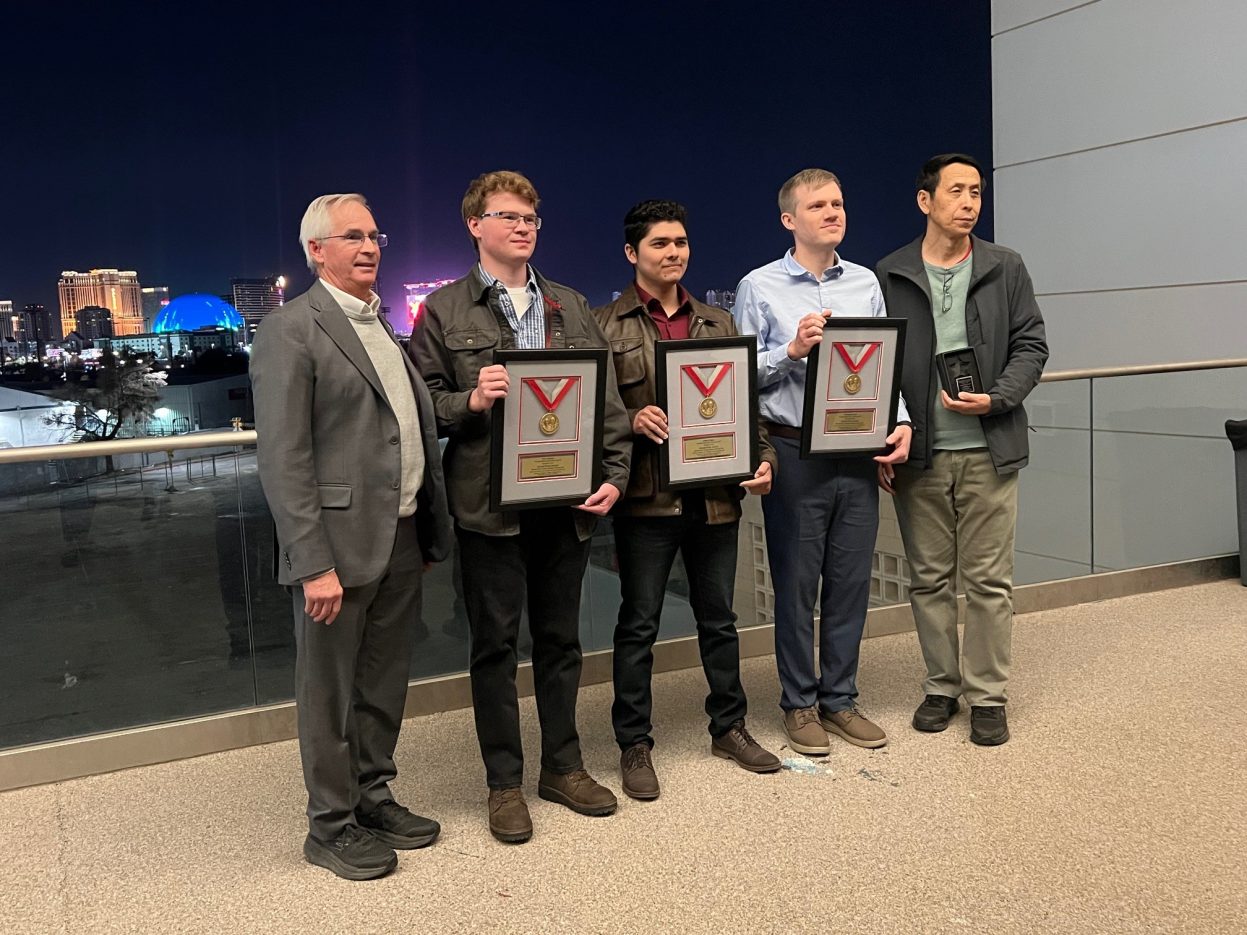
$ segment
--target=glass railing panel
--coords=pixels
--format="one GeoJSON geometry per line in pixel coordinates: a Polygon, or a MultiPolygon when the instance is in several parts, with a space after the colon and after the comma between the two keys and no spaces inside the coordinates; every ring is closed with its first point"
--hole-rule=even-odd
{"type": "Polygon", "coordinates": [[[1029,465],[1020,472],[1014,583],[1019,585],[1089,574],[1092,570],[1092,547],[1090,501],[1091,454],[1089,380],[1041,384],[1028,397],[1026,407],[1031,428],[1029,465]]]}
{"type": "Polygon", "coordinates": [[[1225,420],[1247,418],[1247,368],[1140,375],[1094,380],[1095,562],[1098,570],[1124,569],[1231,553],[1238,551],[1236,519],[1233,452],[1224,434],[1225,420]]]}
{"type": "Polygon", "coordinates": [[[170,466],[163,455],[125,455],[0,465],[0,560],[8,585],[2,598],[4,651],[0,655],[0,748],[194,716],[255,704],[241,542],[238,521],[239,488],[235,455],[222,452],[196,452],[192,458],[170,466]]]}

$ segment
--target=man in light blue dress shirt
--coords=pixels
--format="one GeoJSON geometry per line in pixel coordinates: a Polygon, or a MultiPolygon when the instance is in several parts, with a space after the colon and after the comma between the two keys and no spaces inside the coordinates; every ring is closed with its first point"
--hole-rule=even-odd
{"type": "Polygon", "coordinates": [[[799,456],[807,357],[822,340],[827,316],[882,317],[887,314],[878,281],[869,269],[843,260],[836,251],[845,234],[846,216],[839,179],[824,169],[807,169],[790,178],[779,192],[780,222],[793,233],[794,246],[784,257],[749,273],[738,285],[733,312],[743,333],[757,334],[759,404],[780,461],[772,493],[763,503],[775,605],[775,641],[785,729],[792,749],[812,756],[830,753],[828,731],[860,747],[880,747],[887,743],[886,733],[857,709],[856,671],[869,596],[871,565],[878,525],[877,463],[894,464],[906,461],[912,432],[903,398],[898,406],[898,424],[885,441],[893,448],[886,455],[802,460],[799,456]],[[813,611],[821,576],[819,673],[814,670],[813,611]]]}

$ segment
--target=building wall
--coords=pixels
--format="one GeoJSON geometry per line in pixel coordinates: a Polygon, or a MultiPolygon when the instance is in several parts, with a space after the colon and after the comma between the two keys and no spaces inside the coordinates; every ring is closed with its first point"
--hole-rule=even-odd
{"type": "MultiPolygon", "coordinates": [[[[1050,370],[1247,357],[1247,254],[1240,243],[1247,200],[1243,155],[1247,151],[1247,60],[1241,53],[1247,30],[1247,5],[1238,0],[1091,0],[992,0],[995,239],[1023,253],[1048,325],[1050,370]]],[[[1033,425],[1031,465],[1023,475],[1018,536],[1018,579],[1028,581],[1236,552],[1232,456],[1222,428],[1226,418],[1247,418],[1247,370],[1230,370],[1046,384],[1027,403],[1033,425]]]]}
{"type": "Polygon", "coordinates": [[[1048,320],[1053,369],[1226,357],[1247,347],[1247,256],[1240,241],[1247,201],[1243,155],[1247,150],[1247,60],[1241,52],[1247,32],[1247,5],[1238,0],[1203,0],[1179,5],[1165,0],[993,0],[994,191],[997,240],[1023,252],[1048,320]]]}

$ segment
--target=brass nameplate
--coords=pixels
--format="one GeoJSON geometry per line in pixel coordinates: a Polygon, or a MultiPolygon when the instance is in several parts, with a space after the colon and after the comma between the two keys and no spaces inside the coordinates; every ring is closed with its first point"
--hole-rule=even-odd
{"type": "Polygon", "coordinates": [[[825,414],[824,427],[824,434],[832,434],[856,432],[870,432],[874,430],[875,424],[875,414],[873,410],[827,410],[825,414]]]}
{"type": "Polygon", "coordinates": [[[682,456],[684,463],[736,457],[735,435],[732,433],[718,435],[702,436],[682,439],[682,456]]]}
{"type": "Polygon", "coordinates": [[[519,456],[519,480],[524,481],[541,480],[561,478],[572,478],[576,476],[576,456],[573,452],[565,454],[528,454],[519,456]]]}

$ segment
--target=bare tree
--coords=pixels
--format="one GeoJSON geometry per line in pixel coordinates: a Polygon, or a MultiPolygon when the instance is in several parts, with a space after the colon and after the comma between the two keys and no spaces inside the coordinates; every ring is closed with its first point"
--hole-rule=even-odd
{"type": "Polygon", "coordinates": [[[100,366],[92,373],[67,371],[67,376],[76,375],[78,379],[69,379],[63,387],[47,392],[49,396],[73,404],[72,410],[59,409],[44,419],[46,424],[64,430],[66,436],[73,436],[76,441],[92,441],[113,439],[144,424],[153,416],[161,389],[165,385],[166,373],[152,371],[148,358],[128,356],[119,357],[106,349],[100,359],[100,366]]]}

